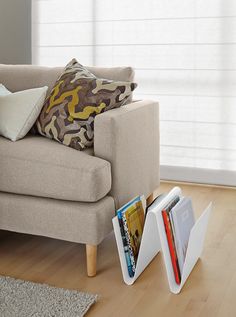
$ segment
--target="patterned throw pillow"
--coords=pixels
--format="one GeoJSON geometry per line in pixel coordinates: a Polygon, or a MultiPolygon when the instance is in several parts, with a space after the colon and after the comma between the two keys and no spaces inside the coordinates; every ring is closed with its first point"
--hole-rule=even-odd
{"type": "Polygon", "coordinates": [[[114,81],[98,78],[75,60],[74,58],[65,68],[63,72],[56,82],[50,94],[46,100],[40,115],[37,121],[37,126],[39,133],[49,138],[52,138],[65,145],[73,148],[79,150],[92,146],[94,133],[94,119],[96,115],[114,108],[117,108],[125,104],[134,89],[136,88],[137,84],[129,82],[114,81]]]}

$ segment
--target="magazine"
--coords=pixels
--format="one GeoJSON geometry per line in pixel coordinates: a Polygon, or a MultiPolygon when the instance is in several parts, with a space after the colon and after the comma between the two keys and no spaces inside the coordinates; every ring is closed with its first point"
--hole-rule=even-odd
{"type": "Polygon", "coordinates": [[[181,280],[181,276],[179,266],[177,254],[175,244],[173,230],[170,218],[170,213],[172,209],[178,203],[180,199],[179,196],[177,196],[173,198],[173,199],[162,211],[163,222],[164,224],[167,239],[171,260],[173,269],[176,283],[180,285],[181,280]]]}
{"type": "Polygon", "coordinates": [[[123,245],[125,253],[128,270],[130,277],[133,277],[135,270],[140,246],[143,232],[144,222],[144,214],[143,197],[138,196],[121,208],[117,212],[121,233],[123,245]]]}
{"type": "Polygon", "coordinates": [[[191,230],[195,223],[193,207],[192,206],[192,202],[190,197],[182,197],[178,203],[173,207],[170,213],[171,224],[172,226],[174,237],[175,244],[178,260],[180,272],[182,274],[184,263],[185,258],[188,245],[189,238],[191,230]]]}

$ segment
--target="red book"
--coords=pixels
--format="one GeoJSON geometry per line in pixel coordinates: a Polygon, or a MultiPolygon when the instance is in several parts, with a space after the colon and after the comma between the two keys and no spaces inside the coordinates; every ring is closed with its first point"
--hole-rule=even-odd
{"type": "Polygon", "coordinates": [[[175,278],[176,283],[179,284],[180,284],[181,277],[180,276],[180,272],[179,268],[177,255],[176,253],[172,230],[171,224],[169,218],[168,212],[165,210],[163,210],[162,213],[165,229],[168,243],[171,259],[172,264],[175,278]]]}

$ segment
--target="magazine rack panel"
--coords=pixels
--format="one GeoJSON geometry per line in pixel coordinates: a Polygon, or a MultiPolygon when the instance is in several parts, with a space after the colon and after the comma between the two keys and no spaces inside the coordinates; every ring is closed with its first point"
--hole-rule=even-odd
{"type": "Polygon", "coordinates": [[[132,285],[135,281],[148,265],[160,250],[161,248],[156,219],[153,214],[148,214],[145,223],[141,242],[134,277],[130,277],[128,271],[123,245],[118,218],[116,217],[113,218],[113,226],[116,239],[117,245],[120,261],[122,273],[124,282],[128,285],[132,285]]]}
{"type": "Polygon", "coordinates": [[[212,208],[212,204],[211,202],[195,223],[191,231],[181,280],[181,284],[179,286],[175,281],[174,274],[166,235],[162,215],[162,211],[167,204],[177,195],[182,198],[182,190],[178,187],[174,187],[162,200],[152,204],[148,209],[141,243],[134,277],[129,277],[123,246],[119,224],[117,217],[113,217],[113,224],[122,271],[123,279],[127,285],[132,285],[135,281],[157,254],[162,249],[164,259],[170,291],[175,294],[178,294],[181,290],[201,254],[203,247],[206,232],[209,218],[212,208]]]}

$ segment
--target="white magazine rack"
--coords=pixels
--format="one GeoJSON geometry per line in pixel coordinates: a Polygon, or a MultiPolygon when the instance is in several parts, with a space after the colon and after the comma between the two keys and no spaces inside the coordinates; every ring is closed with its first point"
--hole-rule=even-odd
{"type": "Polygon", "coordinates": [[[205,236],[209,218],[212,208],[212,204],[211,202],[196,221],[194,226],[191,231],[187,251],[182,274],[181,279],[181,283],[179,286],[175,281],[168,244],[161,212],[168,203],[177,195],[181,197],[182,193],[180,187],[174,187],[161,201],[155,202],[149,207],[145,222],[143,234],[138,257],[136,267],[135,274],[132,278],[129,276],[125,256],[119,224],[117,216],[113,218],[113,224],[118,250],[124,283],[131,286],[161,249],[162,249],[167,275],[170,291],[175,294],[178,294],[181,290],[202,252],[205,236]]]}

